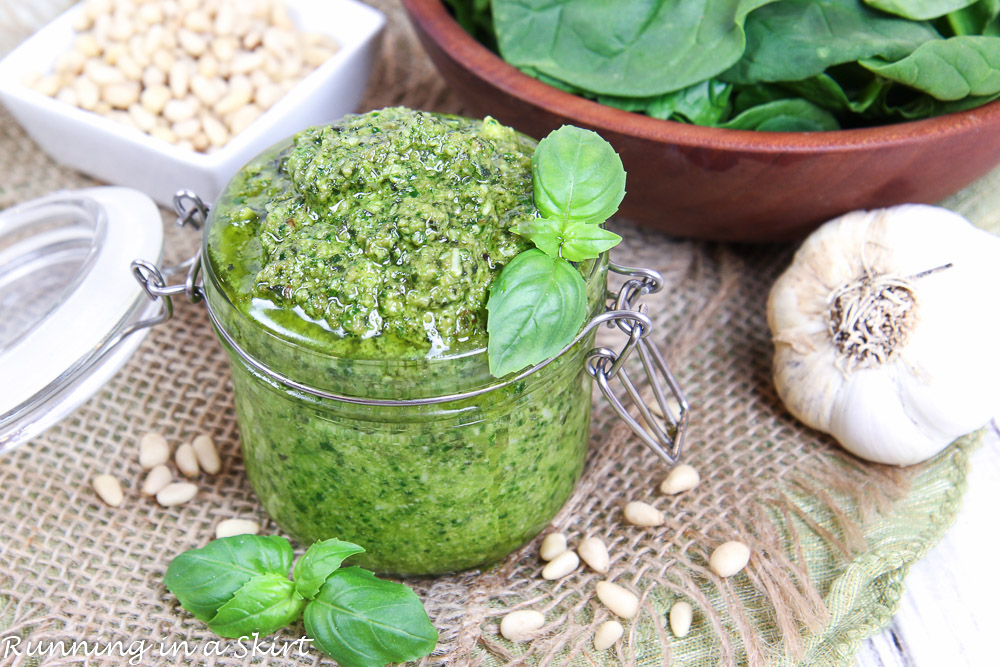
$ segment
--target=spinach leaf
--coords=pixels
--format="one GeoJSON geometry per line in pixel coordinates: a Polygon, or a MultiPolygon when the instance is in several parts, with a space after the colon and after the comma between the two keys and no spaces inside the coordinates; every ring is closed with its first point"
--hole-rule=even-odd
{"type": "Polygon", "coordinates": [[[295,590],[295,584],[284,575],[276,574],[254,576],[236,592],[231,599],[221,606],[217,614],[208,622],[209,628],[219,636],[230,638],[238,638],[255,634],[267,635],[297,620],[306,602],[295,590]]]}
{"type": "Polygon", "coordinates": [[[487,304],[488,353],[490,372],[498,378],[544,360],[558,353],[573,339],[586,317],[587,307],[586,287],[579,271],[565,260],[551,257],[540,250],[530,249],[519,254],[504,268],[491,286],[487,304]]]}
{"type": "Polygon", "coordinates": [[[879,56],[891,61],[904,57],[926,42],[940,39],[940,35],[928,24],[887,16],[864,6],[860,0],[784,0],[762,8],[751,14],[746,23],[747,45],[742,59],[720,77],[725,81],[744,84],[763,82],[795,81],[819,75],[833,65],[879,56]]]}
{"type": "Polygon", "coordinates": [[[597,101],[603,104],[632,112],[642,112],[654,118],[667,119],[705,126],[717,125],[730,111],[730,98],[733,88],[731,84],[713,79],[708,79],[680,90],[646,98],[607,96],[596,96],[597,101]]]}
{"type": "Polygon", "coordinates": [[[887,62],[877,59],[861,60],[860,64],[878,75],[924,92],[939,100],[954,101],[970,96],[990,96],[1000,91],[1000,37],[972,36],[959,36],[924,44],[907,57],[895,62],[887,62]]]}
{"type": "Polygon", "coordinates": [[[998,25],[997,18],[1000,13],[1000,0],[981,0],[963,9],[952,12],[944,17],[944,22],[953,36],[974,35],[984,35],[997,36],[1000,32],[1000,25],[998,25]]]}
{"type": "Polygon", "coordinates": [[[415,593],[404,585],[378,579],[371,573],[356,566],[335,571],[320,590],[316,598],[307,604],[304,614],[305,628],[317,647],[333,658],[343,667],[367,667],[417,659],[430,653],[436,645],[438,634],[415,593]]]}
{"type": "Polygon", "coordinates": [[[721,126],[730,129],[782,132],[803,132],[835,130],[840,128],[834,116],[827,111],[803,99],[779,99],[749,108],[721,126]]]}
{"type": "Polygon", "coordinates": [[[177,597],[183,607],[201,621],[209,622],[222,606],[227,602],[250,580],[260,575],[276,574],[286,578],[293,559],[293,551],[287,539],[273,536],[241,535],[214,540],[204,547],[184,552],[173,559],[167,569],[164,582],[167,589],[177,597]]]}
{"type": "Polygon", "coordinates": [[[913,20],[926,20],[940,17],[954,11],[962,9],[976,2],[976,0],[864,0],[866,5],[890,14],[913,20]]]}
{"type": "Polygon", "coordinates": [[[493,14],[500,51],[504,59],[518,67],[529,67],[595,94],[645,97],[678,90],[715,76],[739,60],[745,45],[743,22],[751,11],[774,0],[652,0],[617,2],[602,0],[492,0],[493,14]]]}
{"type": "Polygon", "coordinates": [[[601,224],[616,212],[625,194],[625,172],[620,158],[613,148],[595,132],[571,126],[564,126],[540,140],[532,159],[535,207],[547,218],[565,221],[580,221],[601,224]]]}
{"type": "Polygon", "coordinates": [[[353,555],[364,552],[365,549],[357,545],[335,539],[329,539],[312,544],[295,564],[293,576],[297,592],[306,599],[312,599],[329,576],[340,567],[344,560],[353,555]]]}
{"type": "Polygon", "coordinates": [[[451,8],[457,22],[471,35],[477,40],[495,52],[497,51],[496,39],[491,11],[491,0],[444,0],[445,4],[451,8]]]}
{"type": "Polygon", "coordinates": [[[873,106],[878,99],[881,93],[890,83],[886,80],[879,77],[869,77],[869,82],[854,95],[850,97],[840,82],[828,74],[824,73],[820,75],[799,81],[781,83],[781,87],[817,105],[833,112],[844,112],[863,113],[873,106]]]}

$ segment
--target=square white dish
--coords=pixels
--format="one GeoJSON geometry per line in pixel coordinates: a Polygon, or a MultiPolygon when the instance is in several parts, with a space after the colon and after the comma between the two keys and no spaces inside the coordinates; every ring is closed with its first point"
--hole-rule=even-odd
{"type": "Polygon", "coordinates": [[[56,58],[70,48],[74,36],[73,21],[82,6],[78,3],[51,22],[0,61],[0,100],[22,125],[27,133],[56,161],[109,183],[135,188],[146,193],[161,204],[169,206],[176,191],[189,188],[207,202],[215,200],[233,174],[259,152],[305,127],[331,122],[355,110],[367,83],[386,17],[377,10],[354,0],[286,0],[290,16],[299,28],[332,36],[341,47],[333,56],[295,86],[259,118],[216,152],[204,154],[181,148],[94,113],[71,106],[25,86],[23,80],[31,71],[44,74],[52,70],[56,58]]]}

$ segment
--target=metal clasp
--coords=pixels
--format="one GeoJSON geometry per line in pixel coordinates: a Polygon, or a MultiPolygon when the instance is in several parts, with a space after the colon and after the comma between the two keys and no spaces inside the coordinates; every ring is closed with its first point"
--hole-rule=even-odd
{"type": "Polygon", "coordinates": [[[616,326],[629,337],[622,349],[616,352],[606,348],[596,348],[588,354],[587,369],[617,414],[648,447],[669,465],[676,464],[680,458],[688,422],[689,404],[657,346],[647,338],[650,325],[645,304],[638,303],[642,296],[662,290],[663,280],[659,273],[648,269],[628,267],[611,263],[608,270],[628,278],[616,294],[609,293],[607,312],[616,314],[607,324],[616,326]],[[640,394],[623,365],[636,349],[655,399],[652,408],[640,394]],[[637,407],[645,426],[629,413],[622,401],[612,388],[611,383],[617,377],[620,381],[633,405],[637,407]],[[667,396],[674,398],[673,406],[667,396]]]}
{"type": "MultiPolygon", "coordinates": [[[[154,326],[170,319],[173,314],[172,297],[184,294],[191,303],[199,303],[204,297],[204,292],[200,282],[201,250],[181,264],[161,269],[153,263],[142,259],[134,260],[130,265],[134,277],[152,301],[160,301],[162,310],[156,315],[133,325],[133,330],[154,326]],[[174,284],[167,284],[167,278],[184,273],[185,282],[174,284]]],[[[173,200],[178,226],[190,226],[199,231],[206,221],[209,208],[199,196],[189,190],[181,190],[176,193],[173,200]]]]}

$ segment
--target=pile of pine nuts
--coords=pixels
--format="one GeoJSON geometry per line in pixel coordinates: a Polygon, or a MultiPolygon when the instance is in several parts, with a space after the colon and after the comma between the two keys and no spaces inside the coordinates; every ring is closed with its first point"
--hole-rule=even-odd
{"type": "Polygon", "coordinates": [[[57,58],[54,71],[48,74],[32,73],[24,82],[41,93],[80,108],[97,113],[158,138],[190,150],[212,153],[246,128],[296,84],[335,53],[339,47],[328,35],[298,31],[280,0],[87,0],[76,17],[76,36],[71,49],[57,58]]]}
{"type": "MultiPolygon", "coordinates": [[[[610,568],[610,559],[606,543],[598,537],[588,537],[580,542],[575,552],[569,549],[567,538],[563,533],[555,532],[546,536],[540,546],[540,558],[548,563],[542,568],[542,577],[547,580],[555,580],[569,575],[579,567],[581,560],[597,573],[606,574],[610,568]]],[[[608,580],[597,582],[595,589],[596,597],[607,609],[620,618],[628,620],[634,619],[639,612],[640,598],[625,587],[608,580]]],[[[540,634],[545,623],[545,617],[541,612],[530,609],[521,609],[506,614],[500,624],[500,634],[513,642],[529,641],[540,634]]],[[[709,569],[719,577],[734,577],[747,566],[751,553],[750,548],[739,541],[729,541],[718,546],[709,557],[709,569]]],[[[660,492],[665,495],[675,495],[693,490],[700,482],[700,476],[695,468],[687,464],[681,464],[674,467],[660,485],[660,492]]],[[[623,507],[623,517],[627,523],[640,527],[656,527],[665,524],[664,513],[645,501],[630,501],[623,507]]],[[[671,632],[680,639],[689,633],[695,612],[689,601],[677,600],[671,607],[668,614],[671,632]]],[[[602,651],[612,647],[624,635],[624,628],[618,620],[608,620],[597,628],[593,640],[595,650],[602,651]]]]}
{"type": "MultiPolygon", "coordinates": [[[[190,501],[197,495],[198,486],[188,481],[173,482],[173,472],[168,465],[171,458],[170,446],[162,433],[148,432],[141,437],[138,443],[138,464],[147,473],[139,488],[142,495],[155,498],[158,504],[164,507],[176,506],[190,501]]],[[[211,475],[219,473],[223,465],[212,437],[199,433],[192,442],[179,445],[173,455],[175,465],[184,477],[192,480],[203,471],[211,475]]],[[[120,507],[124,501],[124,494],[120,480],[109,473],[94,476],[92,483],[95,492],[104,503],[112,507],[120,507]]],[[[259,527],[256,521],[241,519],[226,519],[216,526],[216,538],[242,534],[257,534],[259,527]]]]}

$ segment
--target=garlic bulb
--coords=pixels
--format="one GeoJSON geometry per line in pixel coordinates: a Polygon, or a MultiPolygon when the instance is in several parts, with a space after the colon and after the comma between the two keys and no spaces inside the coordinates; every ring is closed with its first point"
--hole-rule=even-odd
{"type": "Polygon", "coordinates": [[[789,267],[772,288],[768,303],[768,321],[775,345],[774,375],[777,391],[791,413],[809,426],[833,435],[846,449],[863,458],[886,464],[907,465],[928,459],[958,437],[982,426],[1000,411],[1000,239],[975,227],[960,215],[935,206],[905,205],[879,210],[853,212],[824,224],[803,243],[789,267]]]}

